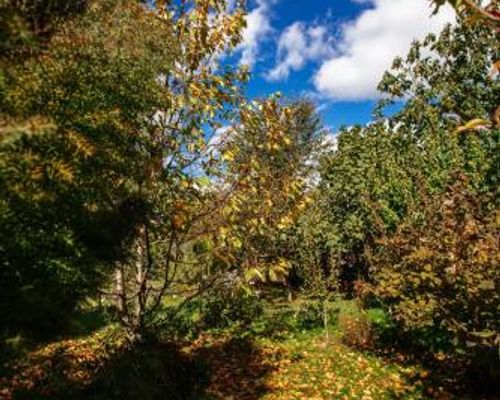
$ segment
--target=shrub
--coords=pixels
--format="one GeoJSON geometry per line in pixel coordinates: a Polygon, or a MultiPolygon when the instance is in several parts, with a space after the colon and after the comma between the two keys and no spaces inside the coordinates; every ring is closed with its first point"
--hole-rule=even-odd
{"type": "Polygon", "coordinates": [[[336,324],[342,341],[346,344],[353,347],[364,349],[372,347],[374,343],[374,330],[369,317],[360,307],[356,300],[347,300],[337,299],[333,304],[333,308],[336,313],[336,324]]]}
{"type": "Polygon", "coordinates": [[[341,339],[346,344],[353,347],[363,349],[372,348],[374,345],[374,332],[373,328],[365,314],[360,313],[358,314],[353,314],[343,313],[338,315],[338,327],[341,333],[341,339]]]}
{"type": "Polygon", "coordinates": [[[260,336],[276,338],[277,339],[285,337],[288,333],[294,332],[298,330],[296,324],[295,315],[293,309],[283,310],[278,310],[274,309],[272,310],[268,310],[252,323],[251,328],[251,333],[260,336]]]}
{"type": "Polygon", "coordinates": [[[418,345],[431,351],[437,348],[448,349],[456,355],[466,355],[470,360],[475,359],[477,354],[497,354],[499,331],[498,317],[495,312],[500,306],[500,299],[498,288],[500,284],[498,242],[498,211],[490,211],[487,206],[491,203],[487,196],[479,196],[460,181],[450,188],[444,196],[429,200],[421,206],[425,218],[420,221],[407,221],[394,237],[384,242],[373,260],[376,282],[375,292],[406,335],[416,341],[418,345]]]}
{"type": "Polygon", "coordinates": [[[323,302],[315,300],[316,301],[308,301],[303,304],[299,308],[295,313],[294,317],[294,324],[297,330],[308,330],[324,326],[323,325],[323,302]]]}
{"type": "Polygon", "coordinates": [[[377,346],[392,345],[399,340],[398,336],[397,327],[390,315],[384,309],[380,308],[370,308],[365,311],[366,318],[371,327],[375,341],[377,346]]]}
{"type": "MultiPolygon", "coordinates": [[[[281,305],[273,304],[269,307],[263,307],[265,312],[252,324],[252,329],[255,334],[278,338],[290,333],[295,333],[308,331],[324,327],[324,302],[319,300],[306,300],[300,302],[283,304],[281,305]]],[[[332,324],[336,318],[334,304],[327,302],[328,324],[332,324]]]]}
{"type": "Polygon", "coordinates": [[[262,314],[263,308],[261,303],[256,295],[246,293],[239,289],[223,287],[218,287],[209,292],[200,299],[200,322],[204,329],[222,329],[227,328],[234,324],[249,325],[258,317],[262,314]]]}
{"type": "Polygon", "coordinates": [[[192,339],[197,336],[200,330],[199,316],[200,300],[196,301],[193,301],[187,304],[179,310],[178,310],[176,306],[169,306],[159,311],[155,316],[160,323],[153,325],[157,328],[153,335],[164,339],[177,341],[181,340],[192,339]]]}

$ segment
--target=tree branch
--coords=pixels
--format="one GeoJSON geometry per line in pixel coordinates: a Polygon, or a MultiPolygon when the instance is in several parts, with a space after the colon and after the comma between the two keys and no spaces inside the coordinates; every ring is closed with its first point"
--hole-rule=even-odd
{"type": "Polygon", "coordinates": [[[466,5],[477,13],[490,20],[496,23],[500,23],[500,17],[497,16],[491,13],[474,2],[475,1],[469,0],[463,0],[466,5]]]}

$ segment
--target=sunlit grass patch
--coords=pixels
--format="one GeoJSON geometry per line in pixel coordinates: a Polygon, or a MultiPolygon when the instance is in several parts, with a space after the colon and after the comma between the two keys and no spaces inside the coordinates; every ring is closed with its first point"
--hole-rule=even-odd
{"type": "Polygon", "coordinates": [[[279,367],[269,375],[267,382],[272,391],[262,398],[267,400],[320,399],[388,399],[396,398],[411,399],[424,399],[420,385],[408,383],[407,377],[417,375],[418,371],[414,368],[406,369],[352,349],[341,343],[335,338],[326,342],[320,333],[293,337],[277,345],[285,351],[286,357],[279,363],[279,367]]]}

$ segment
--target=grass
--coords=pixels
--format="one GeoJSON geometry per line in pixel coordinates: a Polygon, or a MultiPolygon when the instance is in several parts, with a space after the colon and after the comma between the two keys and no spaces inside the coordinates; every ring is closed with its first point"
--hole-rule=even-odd
{"type": "MultiPolygon", "coordinates": [[[[228,328],[204,332],[191,342],[172,340],[168,342],[162,341],[135,348],[126,348],[120,328],[109,326],[87,333],[82,327],[98,327],[101,320],[92,315],[78,319],[78,336],[42,345],[21,358],[12,367],[11,379],[0,379],[0,398],[25,398],[64,399],[69,395],[81,399],[125,399],[244,400],[318,400],[455,399],[440,386],[442,379],[420,365],[414,364],[392,352],[390,359],[369,351],[357,349],[346,345],[336,319],[332,317],[328,341],[322,328],[306,328],[311,320],[302,317],[300,311],[316,315],[303,300],[285,307],[297,309],[287,310],[283,321],[278,320],[276,304],[268,304],[256,325],[233,325],[228,328]],[[14,396],[15,391],[25,393],[24,397],[14,396]]],[[[354,302],[340,301],[329,305],[333,315],[358,315],[359,311],[354,302]]]]}
{"type": "MultiPolygon", "coordinates": [[[[247,352],[249,348],[235,349],[227,354],[218,351],[215,359],[207,355],[206,359],[210,362],[211,377],[206,392],[211,400],[234,399],[290,400],[349,399],[355,400],[384,399],[426,399],[419,376],[425,376],[426,372],[415,367],[405,367],[347,347],[335,337],[326,342],[322,331],[315,330],[304,334],[292,335],[286,339],[279,341],[261,338],[252,343],[254,357],[250,360],[245,355],[246,365],[252,365],[252,372],[237,370],[242,366],[241,352],[247,352]],[[258,358],[262,363],[254,365],[258,358]]],[[[205,349],[218,349],[220,344],[205,344],[205,349]]]]}
{"type": "Polygon", "coordinates": [[[352,349],[342,344],[338,338],[334,337],[326,342],[322,332],[317,331],[292,337],[279,344],[285,356],[281,361],[279,368],[269,376],[268,385],[272,388],[272,392],[262,398],[267,400],[320,399],[388,399],[396,398],[423,399],[422,389],[419,384],[411,383],[411,377],[417,376],[419,372],[416,368],[407,368],[381,360],[373,356],[352,349]]]}

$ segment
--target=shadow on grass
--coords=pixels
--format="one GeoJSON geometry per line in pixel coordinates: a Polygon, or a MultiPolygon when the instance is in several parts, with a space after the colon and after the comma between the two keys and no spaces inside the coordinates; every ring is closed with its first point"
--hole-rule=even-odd
{"type": "Polygon", "coordinates": [[[193,359],[197,365],[202,365],[208,372],[206,376],[208,380],[202,399],[220,399],[255,400],[260,398],[271,390],[265,382],[268,375],[278,367],[276,362],[280,357],[279,353],[266,351],[263,347],[257,347],[251,339],[234,339],[218,342],[198,348],[193,354],[193,359]]]}
{"type": "Polygon", "coordinates": [[[151,399],[192,400],[198,399],[206,384],[206,372],[178,347],[170,344],[152,344],[139,346],[122,354],[104,367],[93,383],[81,392],[81,398],[101,400],[112,399],[142,399],[147,400],[151,399]]]}
{"type": "Polygon", "coordinates": [[[26,330],[20,329],[14,332],[0,332],[0,377],[5,376],[8,372],[8,365],[38,348],[51,344],[56,340],[60,341],[70,339],[85,338],[102,329],[110,324],[110,311],[103,309],[86,309],[76,311],[67,321],[61,322],[57,328],[51,331],[47,331],[40,327],[36,330],[26,330]]]}
{"type": "Polygon", "coordinates": [[[176,346],[164,344],[146,344],[130,348],[125,348],[106,358],[105,362],[79,351],[76,355],[65,349],[58,350],[43,359],[38,359],[36,365],[30,365],[28,374],[22,372],[12,375],[10,382],[10,391],[0,392],[0,398],[25,400],[52,399],[80,399],[84,400],[131,399],[151,400],[155,399],[184,400],[198,399],[197,395],[203,388],[205,380],[203,376],[205,371],[198,371],[195,363],[176,346]]]}
{"type": "Polygon", "coordinates": [[[0,398],[25,400],[58,399],[106,400],[110,399],[171,400],[233,399],[257,399],[268,390],[262,381],[272,368],[265,355],[248,340],[226,340],[184,348],[171,344],[146,344],[117,351],[103,362],[84,351],[71,352],[69,347],[59,348],[46,356],[34,360],[29,366],[30,374],[12,375],[8,382],[10,388],[2,390],[0,383],[0,398]]]}
{"type": "Polygon", "coordinates": [[[110,322],[112,313],[111,309],[98,308],[100,309],[78,310],[69,321],[68,325],[62,333],[66,337],[80,337],[92,334],[94,332],[107,326],[110,322]]]}
{"type": "Polygon", "coordinates": [[[427,398],[432,399],[489,400],[500,400],[500,359],[486,355],[482,358],[473,362],[465,358],[459,358],[444,354],[440,357],[436,358],[422,350],[411,349],[399,347],[390,351],[377,350],[373,353],[388,362],[410,367],[419,366],[420,373],[410,369],[405,373],[407,381],[411,384],[418,384],[427,398]]]}

